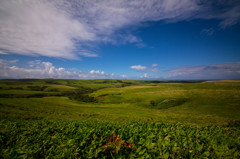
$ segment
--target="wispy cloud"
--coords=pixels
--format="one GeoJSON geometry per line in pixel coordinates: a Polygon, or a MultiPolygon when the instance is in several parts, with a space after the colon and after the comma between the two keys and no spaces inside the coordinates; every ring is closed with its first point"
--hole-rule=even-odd
{"type": "Polygon", "coordinates": [[[121,78],[126,78],[128,76],[126,75],[120,75],[121,78]]]}
{"type": "Polygon", "coordinates": [[[0,54],[9,54],[5,52],[0,50],[0,54]]]}
{"type": "MultiPolygon", "coordinates": [[[[134,69],[138,71],[149,71],[156,72],[160,72],[160,70],[156,68],[149,68],[145,66],[139,65],[134,65],[129,67],[132,69],[134,69]]],[[[155,67],[159,64],[153,64],[152,67],[155,67]]]]}
{"type": "Polygon", "coordinates": [[[16,59],[16,60],[7,61],[11,64],[14,64],[18,62],[20,60],[16,59]]]}
{"type": "Polygon", "coordinates": [[[184,66],[177,68],[166,71],[170,74],[164,78],[173,79],[240,79],[240,62],[236,62],[234,63],[223,63],[212,65],[196,65],[184,66]]]}
{"type": "Polygon", "coordinates": [[[148,68],[146,66],[136,65],[132,66],[129,67],[132,69],[134,69],[140,71],[146,70],[148,68]]]}
{"type": "Polygon", "coordinates": [[[210,28],[202,30],[201,34],[206,34],[204,35],[212,36],[214,34],[215,30],[213,28],[210,28]]]}
{"type": "MultiPolygon", "coordinates": [[[[123,43],[133,43],[137,46],[145,46],[141,39],[130,32],[124,31],[124,28],[131,26],[140,26],[143,22],[154,21],[174,22],[199,18],[204,19],[219,19],[221,27],[226,27],[238,23],[240,19],[240,2],[237,0],[216,0],[210,1],[188,0],[134,0],[130,1],[126,0],[116,0],[112,1],[106,0],[80,0],[43,0],[35,1],[23,0],[19,1],[13,0],[0,0],[0,49],[3,49],[10,53],[26,55],[36,55],[52,57],[58,57],[72,59],[76,59],[82,56],[89,57],[97,57],[96,53],[92,52],[88,49],[93,44],[101,42],[108,43],[116,43],[120,41],[123,43]],[[77,50],[89,50],[80,52],[77,50]]],[[[5,54],[5,52],[0,51],[0,54],[5,54]]]]}
{"type": "Polygon", "coordinates": [[[113,78],[115,74],[107,74],[102,71],[96,70],[98,71],[92,70],[90,72],[86,72],[76,71],[72,72],[62,67],[56,68],[52,63],[48,62],[40,61],[38,60],[29,62],[29,68],[23,68],[12,65],[18,61],[9,61],[0,59],[0,78],[51,78],[72,79],[98,79],[113,78]]]}
{"type": "Polygon", "coordinates": [[[98,55],[94,53],[81,52],[78,54],[86,57],[98,57],[98,55]]]}
{"type": "Polygon", "coordinates": [[[160,72],[160,70],[156,68],[152,68],[154,69],[148,69],[148,71],[156,72],[160,72]]]}

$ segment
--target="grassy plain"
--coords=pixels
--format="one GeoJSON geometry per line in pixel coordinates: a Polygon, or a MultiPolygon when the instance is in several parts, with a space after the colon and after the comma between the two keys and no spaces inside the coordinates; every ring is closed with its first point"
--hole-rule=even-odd
{"type": "Polygon", "coordinates": [[[223,81],[188,82],[184,81],[171,82],[155,81],[106,80],[55,80],[48,79],[44,80],[4,80],[0,81],[0,119],[37,119],[60,120],[86,120],[115,121],[145,121],[152,120],[155,122],[165,122],[169,123],[178,122],[185,124],[216,125],[225,125],[234,120],[240,120],[240,81],[233,81],[229,80],[223,81]],[[67,93],[88,89],[84,94],[95,98],[96,102],[85,102],[77,100],[70,100],[67,93]],[[41,95],[40,97],[35,97],[34,94],[41,95]]]}

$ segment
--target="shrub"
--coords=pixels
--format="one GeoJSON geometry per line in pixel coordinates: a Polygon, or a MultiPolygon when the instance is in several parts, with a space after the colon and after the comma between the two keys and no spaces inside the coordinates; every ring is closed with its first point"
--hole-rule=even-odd
{"type": "Polygon", "coordinates": [[[69,98],[69,99],[74,100],[81,101],[79,102],[84,102],[88,103],[97,102],[97,100],[95,98],[88,95],[81,94],[75,93],[72,94],[68,96],[69,98]]]}
{"type": "Polygon", "coordinates": [[[43,91],[49,86],[28,86],[29,89],[33,91],[43,91]]]}
{"type": "Polygon", "coordinates": [[[153,100],[150,101],[151,106],[156,106],[156,102],[153,100]]]}
{"type": "Polygon", "coordinates": [[[75,100],[88,103],[88,102],[92,103],[90,102],[97,102],[97,100],[95,98],[88,95],[86,94],[89,93],[93,92],[93,89],[83,87],[79,87],[79,89],[74,91],[65,92],[62,94],[69,97],[69,99],[74,100],[75,100]]]}

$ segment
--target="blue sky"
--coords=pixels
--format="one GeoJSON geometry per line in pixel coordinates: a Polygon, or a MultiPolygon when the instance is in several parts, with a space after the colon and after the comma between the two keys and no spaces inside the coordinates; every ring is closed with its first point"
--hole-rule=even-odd
{"type": "Polygon", "coordinates": [[[223,79],[240,79],[240,2],[236,0],[214,0],[210,1],[188,0],[151,0],[147,1],[141,0],[116,0],[112,1],[104,0],[100,1],[94,0],[89,1],[85,0],[35,0],[29,1],[1,0],[0,5],[0,78],[56,78],[91,79],[136,79],[183,80],[202,79],[206,80],[223,79]]]}

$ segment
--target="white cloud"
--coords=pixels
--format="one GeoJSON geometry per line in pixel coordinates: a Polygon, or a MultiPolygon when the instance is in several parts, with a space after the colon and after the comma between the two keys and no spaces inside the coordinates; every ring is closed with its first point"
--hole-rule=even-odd
{"type": "MultiPolygon", "coordinates": [[[[106,0],[53,0],[50,1],[46,0],[23,0],[19,1],[13,0],[0,0],[0,49],[6,50],[6,52],[24,55],[36,55],[52,57],[58,57],[72,59],[76,59],[80,56],[93,57],[97,57],[97,53],[93,53],[88,49],[95,42],[104,42],[116,43],[120,41],[123,43],[134,43],[138,46],[145,46],[140,38],[134,35],[129,31],[123,30],[129,26],[141,26],[142,22],[155,21],[175,22],[183,20],[189,20],[198,18],[203,19],[220,19],[222,28],[238,23],[240,19],[240,2],[236,0],[229,1],[225,0],[199,1],[199,0],[136,0],[116,0],[112,1],[106,0]],[[85,50],[80,52],[77,50],[85,50]]],[[[0,51],[0,54],[5,54],[5,51],[0,51]]]]}
{"type": "Polygon", "coordinates": [[[135,66],[130,66],[131,69],[136,69],[134,70],[142,71],[147,69],[147,67],[139,65],[133,65],[135,66]]]}
{"type": "Polygon", "coordinates": [[[120,75],[120,77],[125,78],[128,76],[126,75],[120,75]]]}
{"type": "Polygon", "coordinates": [[[30,67],[39,67],[40,66],[42,62],[39,60],[35,60],[33,61],[29,61],[28,63],[30,67]]]}
{"type": "Polygon", "coordinates": [[[223,63],[211,65],[196,65],[184,66],[177,68],[166,71],[170,74],[164,78],[175,79],[219,79],[240,79],[240,62],[236,62],[234,63],[223,63]]]}
{"type": "Polygon", "coordinates": [[[10,64],[13,64],[12,61],[8,61],[0,59],[0,78],[53,78],[72,79],[99,79],[103,78],[103,79],[107,78],[111,78],[115,75],[111,74],[105,74],[104,71],[98,71],[92,70],[88,73],[79,71],[73,71],[75,72],[68,71],[64,68],[62,67],[56,68],[52,63],[48,62],[43,62],[38,60],[29,62],[29,67],[31,68],[23,68],[15,66],[11,66],[10,64]]]}
{"type": "Polygon", "coordinates": [[[146,74],[145,72],[143,76],[140,76],[140,78],[148,78],[147,72],[146,74]]]}
{"type": "Polygon", "coordinates": [[[98,55],[93,53],[81,52],[82,53],[78,53],[81,55],[87,57],[98,57],[98,55]]]}
{"type": "MultiPolygon", "coordinates": [[[[140,71],[150,71],[155,72],[159,72],[161,71],[156,68],[148,68],[145,66],[139,65],[135,65],[130,67],[132,69],[134,69],[140,71]]],[[[158,64],[153,64],[152,67],[156,67],[157,65],[158,64]]]]}
{"type": "Polygon", "coordinates": [[[0,50],[0,54],[9,54],[5,52],[1,50],[0,50]]]}
{"type": "Polygon", "coordinates": [[[99,70],[95,71],[96,70],[91,70],[89,73],[93,75],[104,75],[104,71],[100,72],[99,70]]]}
{"type": "Polygon", "coordinates": [[[1,64],[11,65],[16,63],[20,60],[17,59],[13,60],[6,60],[0,59],[0,64],[1,64]]]}
{"type": "MultiPolygon", "coordinates": [[[[230,26],[236,24],[240,22],[240,2],[237,0],[228,1],[228,0],[218,0],[218,1],[222,6],[223,7],[222,12],[222,13],[216,16],[220,17],[218,18],[223,20],[222,21],[220,24],[221,26],[225,28],[225,27],[230,26]],[[226,6],[230,8],[225,8],[226,6]],[[222,1],[222,3],[220,2],[222,1]]],[[[215,3],[214,5],[216,5],[215,3]]]]}
{"type": "MultiPolygon", "coordinates": [[[[0,78],[51,78],[74,79],[98,79],[121,78],[128,78],[135,79],[138,77],[129,77],[125,75],[116,76],[115,74],[107,74],[103,71],[97,70],[92,70],[89,72],[83,72],[75,70],[76,71],[67,71],[69,70],[62,67],[55,67],[52,63],[38,60],[28,62],[29,66],[28,68],[24,68],[16,66],[17,60],[9,60],[11,61],[0,59],[0,78]]],[[[234,62],[232,63],[223,63],[211,65],[196,65],[182,66],[178,68],[172,69],[161,73],[162,75],[158,74],[157,76],[149,76],[146,72],[139,78],[158,79],[168,79],[189,80],[200,79],[204,80],[215,79],[240,79],[240,62],[234,62]]],[[[150,69],[145,69],[148,70],[150,69]]]]}
{"type": "Polygon", "coordinates": [[[155,72],[159,72],[161,71],[155,68],[151,69],[147,69],[150,71],[155,72]]]}
{"type": "Polygon", "coordinates": [[[92,41],[95,39],[95,35],[87,25],[75,19],[70,15],[55,6],[55,5],[43,0],[39,1],[32,1],[24,0],[20,1],[10,0],[2,0],[0,3],[0,48],[4,49],[17,54],[32,55],[39,55],[53,57],[59,57],[68,58],[72,59],[77,57],[73,52],[77,49],[75,43],[76,40],[85,42],[88,41],[92,41]]]}

